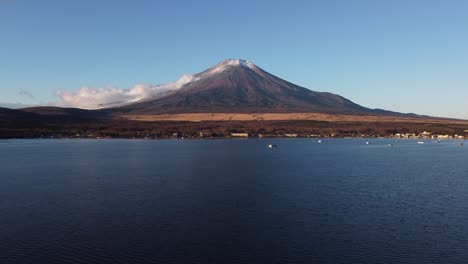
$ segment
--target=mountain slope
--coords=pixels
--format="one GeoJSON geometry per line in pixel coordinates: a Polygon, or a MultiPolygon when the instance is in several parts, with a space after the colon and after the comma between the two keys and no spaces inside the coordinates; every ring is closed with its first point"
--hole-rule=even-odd
{"type": "Polygon", "coordinates": [[[19,110],[10,109],[6,108],[0,108],[0,128],[15,127],[27,127],[36,126],[40,124],[41,124],[40,118],[38,115],[31,113],[24,112],[19,110]]]}
{"type": "Polygon", "coordinates": [[[107,117],[103,111],[95,110],[89,110],[74,108],[65,108],[46,106],[40,107],[34,107],[19,109],[23,112],[35,114],[42,117],[50,120],[81,121],[91,120],[101,118],[107,117]]]}
{"type": "Polygon", "coordinates": [[[32,108],[16,109],[0,108],[0,128],[16,127],[17,128],[37,127],[54,124],[56,125],[73,124],[91,122],[102,120],[107,117],[104,112],[99,111],[78,109],[73,108],[43,107],[30,107],[32,108]]]}
{"type": "Polygon", "coordinates": [[[244,60],[226,60],[211,68],[194,76],[194,80],[186,84],[179,90],[167,94],[158,98],[113,109],[115,111],[130,114],[163,114],[186,113],[280,113],[309,112],[339,114],[374,114],[373,110],[366,108],[354,103],[347,99],[335,94],[323,92],[316,92],[296,85],[279,78],[244,60]]]}

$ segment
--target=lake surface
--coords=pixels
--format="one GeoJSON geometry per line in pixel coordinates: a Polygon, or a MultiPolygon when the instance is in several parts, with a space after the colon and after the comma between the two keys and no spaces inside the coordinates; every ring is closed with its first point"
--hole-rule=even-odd
{"type": "Polygon", "coordinates": [[[157,141],[106,140],[0,140],[0,263],[126,263],[422,263],[468,263],[468,146],[459,147],[460,142],[448,141],[421,145],[412,140],[395,141],[390,139],[327,139],[322,144],[312,139],[265,139],[261,140],[165,140],[157,141]],[[279,145],[275,150],[265,147],[270,143],[279,145]]]}

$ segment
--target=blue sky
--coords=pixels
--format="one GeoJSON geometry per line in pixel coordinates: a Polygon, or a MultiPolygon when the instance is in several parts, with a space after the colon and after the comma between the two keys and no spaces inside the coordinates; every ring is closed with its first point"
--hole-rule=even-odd
{"type": "Polygon", "coordinates": [[[433,0],[417,1],[339,0],[317,1],[176,1],[126,1],[0,0],[0,102],[34,104],[58,101],[56,91],[74,91],[84,86],[96,88],[113,87],[128,89],[139,83],[159,84],[175,81],[182,75],[199,72],[227,58],[246,58],[268,71],[289,81],[314,90],[337,93],[367,107],[440,116],[468,118],[468,17],[468,1],[439,1],[433,0]]]}

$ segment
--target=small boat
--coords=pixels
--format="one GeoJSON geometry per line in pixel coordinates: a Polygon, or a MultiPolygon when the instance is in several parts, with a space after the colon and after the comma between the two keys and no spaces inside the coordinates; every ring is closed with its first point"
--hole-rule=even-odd
{"type": "Polygon", "coordinates": [[[393,144],[388,144],[388,147],[393,147],[393,144]]]}
{"type": "Polygon", "coordinates": [[[419,141],[418,144],[424,144],[424,142],[423,141],[419,141]]]}
{"type": "Polygon", "coordinates": [[[271,144],[270,145],[269,143],[268,148],[272,149],[273,148],[277,148],[277,145],[271,144]]]}
{"type": "Polygon", "coordinates": [[[372,143],[368,141],[364,144],[369,145],[372,143]]]}
{"type": "Polygon", "coordinates": [[[316,141],[319,143],[320,143],[324,142],[321,140],[316,141]]]}

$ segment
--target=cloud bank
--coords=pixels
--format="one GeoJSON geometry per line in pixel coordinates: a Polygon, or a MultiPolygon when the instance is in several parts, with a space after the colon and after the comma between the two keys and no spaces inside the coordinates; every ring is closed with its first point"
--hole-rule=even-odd
{"type": "Polygon", "coordinates": [[[123,89],[111,87],[105,88],[100,88],[82,87],[75,91],[58,91],[57,93],[58,99],[57,106],[64,107],[70,107],[88,109],[96,109],[127,104],[128,103],[136,102],[140,100],[149,98],[156,97],[167,92],[178,90],[184,85],[191,82],[196,78],[192,75],[183,75],[178,81],[171,83],[161,85],[141,84],[134,85],[131,89],[123,89]]]}

